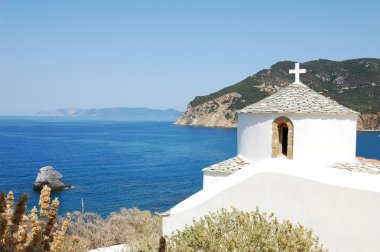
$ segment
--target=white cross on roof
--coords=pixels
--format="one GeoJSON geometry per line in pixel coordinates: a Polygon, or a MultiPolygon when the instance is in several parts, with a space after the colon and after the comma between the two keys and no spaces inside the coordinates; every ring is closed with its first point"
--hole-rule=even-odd
{"type": "Polygon", "coordinates": [[[295,74],[295,82],[293,83],[301,83],[299,79],[301,73],[306,73],[306,69],[299,69],[299,63],[295,63],[295,69],[290,69],[289,72],[291,74],[295,74]]]}

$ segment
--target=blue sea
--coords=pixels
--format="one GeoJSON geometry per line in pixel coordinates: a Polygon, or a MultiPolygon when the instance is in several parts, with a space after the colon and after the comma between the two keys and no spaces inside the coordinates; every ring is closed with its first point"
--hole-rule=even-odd
{"type": "MultiPolygon", "coordinates": [[[[38,205],[39,193],[32,190],[32,184],[40,168],[47,165],[53,166],[64,176],[62,180],[76,188],[52,193],[60,199],[60,214],[81,209],[81,200],[83,199],[85,210],[98,213],[105,216],[124,207],[136,207],[154,212],[165,211],[202,188],[202,168],[236,155],[236,129],[230,129],[174,126],[171,122],[147,122],[141,121],[61,118],[38,118],[0,117],[0,191],[13,191],[18,198],[25,191],[30,197],[28,206],[38,205]]],[[[362,157],[380,159],[380,132],[358,132],[357,155],[362,157]]]]}

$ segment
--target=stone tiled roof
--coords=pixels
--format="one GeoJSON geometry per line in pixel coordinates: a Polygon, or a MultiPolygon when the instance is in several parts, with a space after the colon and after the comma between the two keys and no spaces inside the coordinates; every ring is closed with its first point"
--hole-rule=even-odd
{"type": "MultiPolygon", "coordinates": [[[[358,157],[356,162],[335,163],[327,167],[333,168],[349,170],[349,171],[365,173],[376,174],[374,175],[380,174],[380,160],[368,159],[358,157]]],[[[209,172],[222,173],[227,175],[232,174],[245,167],[250,164],[238,157],[231,158],[203,169],[202,172],[209,172]]]]}
{"type": "Polygon", "coordinates": [[[223,173],[228,174],[232,174],[248,165],[250,163],[245,162],[245,161],[238,157],[234,157],[232,158],[231,158],[203,169],[202,171],[205,172],[205,171],[212,172],[223,173]]]}
{"type": "Polygon", "coordinates": [[[380,161],[371,159],[368,159],[358,158],[357,162],[337,163],[330,166],[330,167],[340,169],[345,169],[351,171],[367,173],[374,174],[380,174],[380,161]]]}
{"type": "Polygon", "coordinates": [[[335,101],[318,93],[301,83],[293,83],[274,94],[242,109],[237,112],[240,113],[312,113],[335,114],[357,114],[359,113],[341,105],[335,101]]]}

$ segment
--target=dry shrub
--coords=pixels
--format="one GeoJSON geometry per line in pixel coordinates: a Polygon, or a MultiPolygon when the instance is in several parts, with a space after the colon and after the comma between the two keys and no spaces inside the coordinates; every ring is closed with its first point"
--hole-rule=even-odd
{"type": "MultiPolygon", "coordinates": [[[[75,251],[86,251],[97,248],[110,246],[118,244],[126,244],[133,248],[136,251],[157,251],[158,249],[161,231],[161,217],[156,214],[152,216],[149,211],[142,211],[136,208],[130,209],[122,208],[119,212],[110,214],[107,218],[103,218],[97,214],[93,213],[86,213],[74,212],[72,215],[72,222],[67,233],[79,240],[79,244],[75,247],[75,251]]],[[[69,238],[64,248],[70,249],[72,246],[69,238]]]]}
{"type": "Polygon", "coordinates": [[[198,251],[217,251],[221,252],[236,251],[318,251],[318,252],[327,251],[319,243],[319,238],[313,235],[312,231],[298,224],[294,226],[290,221],[279,222],[274,216],[260,213],[258,209],[252,212],[243,212],[236,209],[229,211],[223,209],[215,213],[211,213],[196,221],[194,220],[192,226],[186,226],[184,230],[178,231],[167,239],[168,251],[179,251],[183,252],[198,251]]]}
{"type": "Polygon", "coordinates": [[[41,192],[39,204],[40,205],[39,216],[37,208],[34,206],[29,215],[26,215],[26,211],[28,198],[27,194],[23,194],[19,199],[15,207],[14,204],[14,197],[12,192],[8,193],[7,198],[3,192],[0,197],[0,252],[20,252],[22,251],[31,252],[49,251],[54,252],[63,251],[62,247],[66,231],[70,221],[70,214],[64,219],[60,230],[56,222],[58,211],[59,202],[57,198],[50,203],[50,188],[45,185],[41,192]]]}

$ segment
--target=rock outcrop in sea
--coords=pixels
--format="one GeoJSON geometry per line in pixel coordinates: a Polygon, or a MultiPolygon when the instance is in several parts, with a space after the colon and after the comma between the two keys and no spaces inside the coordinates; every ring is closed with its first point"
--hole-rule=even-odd
{"type": "Polygon", "coordinates": [[[37,176],[34,183],[33,184],[33,189],[36,190],[41,190],[45,184],[46,185],[48,186],[53,190],[58,190],[62,189],[71,188],[71,186],[62,182],[62,178],[63,178],[62,174],[60,173],[51,166],[46,166],[41,168],[40,167],[40,171],[37,176]]]}

